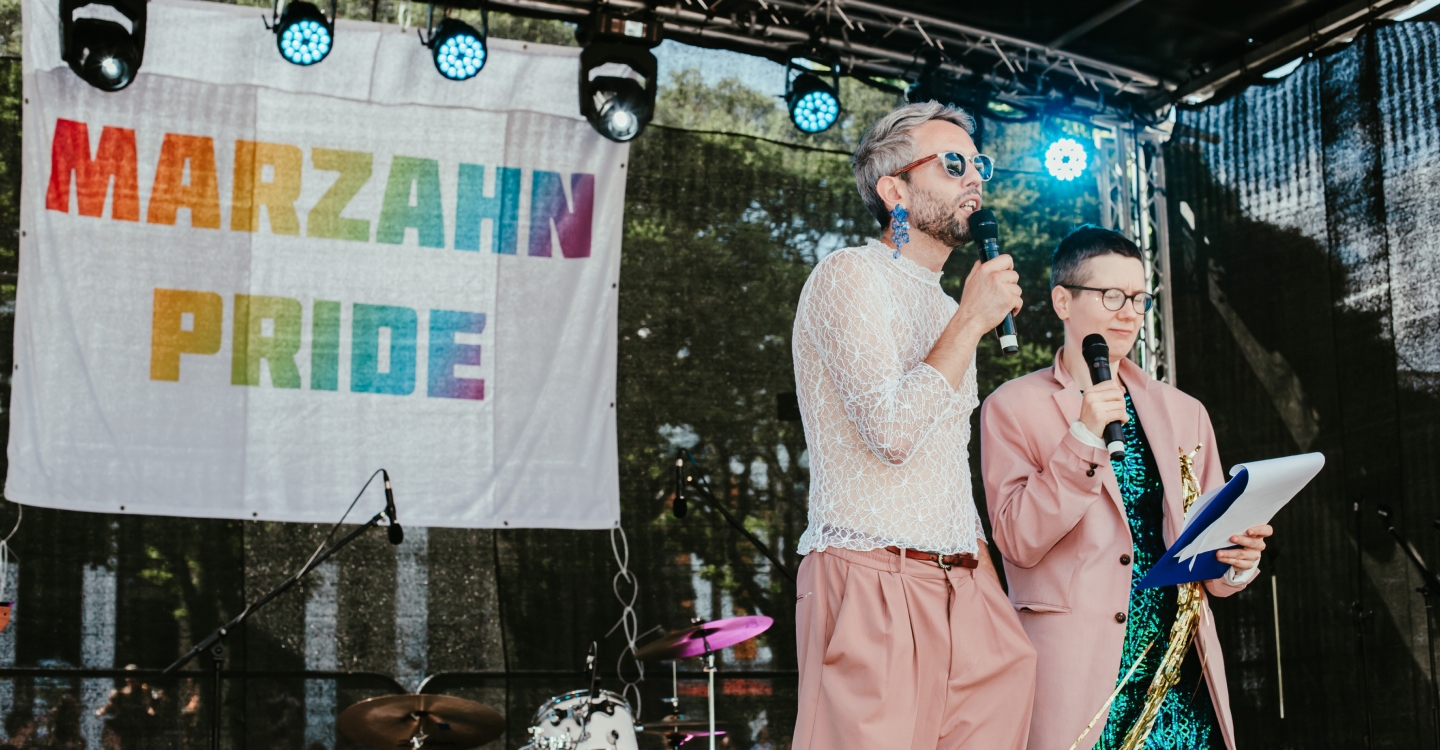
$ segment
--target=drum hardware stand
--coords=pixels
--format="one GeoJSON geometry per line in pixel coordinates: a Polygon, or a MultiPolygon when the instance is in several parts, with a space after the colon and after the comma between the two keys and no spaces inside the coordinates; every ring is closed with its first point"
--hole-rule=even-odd
{"type": "Polygon", "coordinates": [[[708,642],[708,637],[701,636],[705,649],[703,660],[703,669],[707,674],[708,678],[707,697],[708,703],[709,739],[709,750],[716,750],[716,730],[715,687],[715,653],[708,642]]]}
{"type": "Polygon", "coordinates": [[[586,660],[586,665],[591,677],[582,715],[579,717],[580,735],[577,742],[582,743],[588,739],[588,719],[593,710],[598,680],[598,645],[597,641],[592,641],[586,660]]]}
{"type": "Polygon", "coordinates": [[[202,652],[209,650],[213,665],[214,685],[211,709],[211,750],[219,750],[220,746],[222,689],[221,672],[226,650],[224,638],[267,603],[297,585],[302,578],[343,548],[372,528],[380,524],[385,517],[385,511],[380,511],[366,523],[314,557],[306,566],[263,596],[229,621],[194,645],[190,651],[166,668],[162,675],[172,674],[202,652]]]}
{"type": "MultiPolygon", "coordinates": [[[[694,477],[686,474],[681,489],[689,488],[693,489],[707,505],[721,514],[729,524],[748,540],[756,548],[769,559],[774,569],[779,571],[795,585],[796,577],[778,558],[768,546],[753,534],[738,520],[732,515],[726,507],[715,498],[705,486],[694,481],[694,477]]],[[[690,453],[687,449],[685,453],[693,466],[699,467],[690,453]]]]}
{"type": "Polygon", "coordinates": [[[1378,512],[1389,533],[1394,537],[1420,575],[1423,585],[1416,590],[1422,595],[1425,605],[1430,671],[1430,695],[1432,723],[1435,733],[1435,747],[1440,750],[1440,694],[1437,690],[1435,651],[1434,598],[1440,595],[1440,577],[1428,568],[1416,549],[1394,526],[1392,510],[1387,506],[1379,505],[1378,512]]]}

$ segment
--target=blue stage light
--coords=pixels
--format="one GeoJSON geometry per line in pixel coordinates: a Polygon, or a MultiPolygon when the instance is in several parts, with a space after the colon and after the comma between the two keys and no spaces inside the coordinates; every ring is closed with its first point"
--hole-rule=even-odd
{"type": "Polygon", "coordinates": [[[286,5],[275,27],[278,49],[285,60],[297,65],[307,66],[323,61],[330,51],[333,43],[333,23],[315,6],[307,2],[291,2],[286,5]]]}
{"type": "Polygon", "coordinates": [[[436,69],[445,77],[452,80],[461,81],[474,77],[483,69],[487,59],[486,36],[469,25],[455,19],[444,19],[429,40],[436,69]]]}
{"type": "Polygon", "coordinates": [[[1050,144],[1045,155],[1045,166],[1050,175],[1061,181],[1069,181],[1078,177],[1086,170],[1088,159],[1087,153],[1083,146],[1076,140],[1068,138],[1061,138],[1050,144]]]}
{"type": "Polygon", "coordinates": [[[826,83],[813,73],[803,73],[791,83],[786,97],[792,122],[801,131],[810,134],[818,133],[827,130],[838,120],[841,108],[838,93],[834,87],[826,83]]]}

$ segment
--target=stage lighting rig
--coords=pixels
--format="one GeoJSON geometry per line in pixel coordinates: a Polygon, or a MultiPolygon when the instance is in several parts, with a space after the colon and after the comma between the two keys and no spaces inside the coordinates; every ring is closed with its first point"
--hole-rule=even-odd
{"type": "Polygon", "coordinates": [[[427,24],[428,38],[421,36],[422,44],[431,49],[434,63],[438,72],[447,79],[458,81],[468,80],[478,74],[483,68],[488,58],[488,10],[483,2],[480,7],[482,25],[480,31],[458,19],[443,18],[437,28],[434,22],[434,5],[430,6],[427,24]]]}
{"type": "Polygon", "coordinates": [[[1045,166],[1050,175],[1061,181],[1071,181],[1078,177],[1086,170],[1088,158],[1084,146],[1074,139],[1067,137],[1062,137],[1052,142],[1047,149],[1045,156],[1045,166]]]}
{"type": "Polygon", "coordinates": [[[626,142],[638,136],[653,117],[656,94],[658,63],[650,50],[661,42],[659,22],[647,17],[621,17],[602,10],[595,13],[596,21],[592,27],[576,34],[582,45],[579,86],[581,113],[602,136],[617,142],[626,142]],[[630,75],[616,75],[622,67],[630,71],[630,75]]]}
{"type": "Polygon", "coordinates": [[[300,0],[285,2],[282,11],[281,0],[276,0],[273,13],[273,23],[267,26],[276,34],[278,51],[285,60],[297,65],[306,66],[318,63],[328,55],[333,45],[334,35],[334,22],[336,14],[335,0],[331,0],[329,18],[314,4],[300,0]]]}
{"type": "Polygon", "coordinates": [[[92,86],[107,93],[122,90],[133,81],[143,61],[147,15],[147,0],[61,0],[60,7],[62,57],[76,74],[92,86]],[[77,18],[76,11],[83,11],[77,18]]]}
{"type": "Polygon", "coordinates": [[[829,65],[832,82],[828,83],[815,72],[801,68],[792,57],[787,66],[785,99],[792,122],[797,129],[809,135],[825,131],[838,120],[841,110],[841,103],[839,95],[839,65],[829,65]]]}

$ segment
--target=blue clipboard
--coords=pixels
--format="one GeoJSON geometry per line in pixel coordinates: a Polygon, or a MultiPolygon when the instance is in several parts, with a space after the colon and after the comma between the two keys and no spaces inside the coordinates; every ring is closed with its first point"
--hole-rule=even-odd
{"type": "MultiPolygon", "coordinates": [[[[1222,578],[1231,566],[1216,559],[1216,551],[1204,552],[1188,560],[1179,560],[1176,555],[1185,548],[1208,527],[1220,518],[1245,491],[1249,480],[1247,469],[1242,468],[1224,485],[1187,525],[1176,540],[1138,584],[1138,590],[1222,578]]],[[[1240,545],[1233,545],[1225,549],[1235,549],[1240,545]]]]}

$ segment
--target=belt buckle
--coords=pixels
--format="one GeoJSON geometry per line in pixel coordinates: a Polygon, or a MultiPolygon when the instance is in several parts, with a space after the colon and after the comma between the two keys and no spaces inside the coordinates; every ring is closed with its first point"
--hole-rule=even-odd
{"type": "Polygon", "coordinates": [[[943,556],[939,553],[932,553],[935,557],[935,561],[938,567],[946,571],[951,571],[953,566],[944,562],[943,556]]]}

